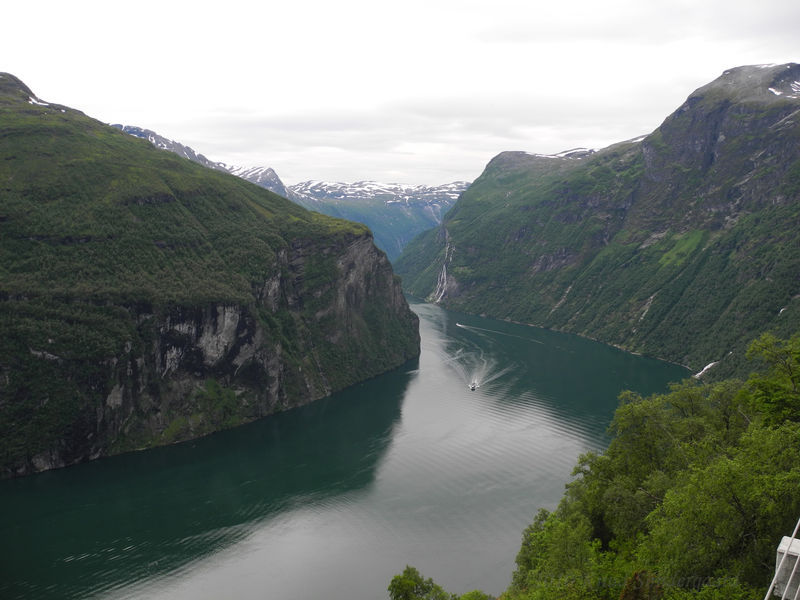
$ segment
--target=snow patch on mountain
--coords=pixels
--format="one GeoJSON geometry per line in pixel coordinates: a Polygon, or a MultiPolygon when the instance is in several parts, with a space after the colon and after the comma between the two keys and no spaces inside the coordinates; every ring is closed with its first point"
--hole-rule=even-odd
{"type": "Polygon", "coordinates": [[[567,150],[554,154],[524,153],[530,156],[541,158],[549,158],[556,159],[563,158],[572,160],[581,159],[594,154],[597,150],[579,147],[567,150]]]}
{"type": "Polygon", "coordinates": [[[228,172],[250,182],[265,188],[284,197],[289,197],[289,192],[277,174],[272,168],[266,167],[241,167],[225,165],[222,163],[218,163],[228,172]]]}
{"type": "Polygon", "coordinates": [[[768,91],[777,96],[781,96],[787,98],[796,99],[800,98],[800,81],[793,81],[788,83],[787,89],[783,90],[777,89],[774,87],[769,87],[768,91]]]}
{"type": "Polygon", "coordinates": [[[448,206],[456,201],[461,193],[470,185],[466,182],[459,181],[435,186],[398,184],[400,183],[383,183],[372,181],[361,181],[350,183],[310,180],[293,185],[288,188],[291,197],[314,202],[323,201],[349,200],[380,201],[386,204],[398,203],[403,204],[432,204],[444,202],[448,206]]]}

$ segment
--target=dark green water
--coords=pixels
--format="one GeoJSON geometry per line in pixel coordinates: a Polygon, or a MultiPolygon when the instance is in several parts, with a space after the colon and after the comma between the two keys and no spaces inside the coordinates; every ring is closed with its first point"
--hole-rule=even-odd
{"type": "Polygon", "coordinates": [[[578,454],[606,446],[605,431],[621,390],[663,391],[667,383],[688,376],[682,368],[631,355],[582,339],[533,328],[450,313],[428,304],[412,305],[421,318],[422,354],[418,362],[306,407],[189,443],[116,457],[0,484],[0,598],[314,599],[383,600],[390,579],[409,563],[456,594],[476,588],[498,595],[508,584],[522,532],[540,506],[552,508],[559,500],[578,454]],[[480,384],[474,392],[467,388],[472,378],[480,384]]]}

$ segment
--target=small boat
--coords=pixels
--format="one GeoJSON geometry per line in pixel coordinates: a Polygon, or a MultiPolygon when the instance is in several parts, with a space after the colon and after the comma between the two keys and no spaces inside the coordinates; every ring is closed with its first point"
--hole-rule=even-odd
{"type": "Polygon", "coordinates": [[[473,391],[477,388],[477,383],[474,381],[469,384],[469,388],[472,392],[473,391]]]}

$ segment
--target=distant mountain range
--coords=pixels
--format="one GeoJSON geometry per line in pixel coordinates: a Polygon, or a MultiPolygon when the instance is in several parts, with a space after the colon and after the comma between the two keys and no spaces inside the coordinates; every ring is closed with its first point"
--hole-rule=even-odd
{"type": "Polygon", "coordinates": [[[417,235],[440,224],[444,215],[468,186],[468,182],[457,182],[436,186],[413,186],[362,181],[354,183],[338,183],[315,181],[308,181],[288,187],[288,198],[311,210],[363,223],[373,231],[376,245],[386,252],[390,260],[397,258],[407,243],[417,235]]]}
{"type": "Polygon", "coordinates": [[[212,161],[188,146],[166,138],[153,131],[134,126],[116,124],[112,126],[134,136],[148,140],[157,147],[174,153],[210,168],[232,174],[287,198],[304,207],[321,213],[366,224],[372,230],[376,245],[387,253],[391,261],[398,256],[406,244],[418,234],[441,223],[442,217],[469,186],[468,182],[459,181],[437,186],[411,185],[365,181],[350,183],[336,183],[311,180],[286,187],[274,170],[268,167],[238,167],[212,161]]]}
{"type": "Polygon", "coordinates": [[[800,64],[736,67],[695,92],[651,134],[594,152],[578,150],[550,156],[508,151],[496,156],[445,217],[442,225],[412,241],[394,265],[408,291],[457,310],[519,321],[579,334],[701,370],[719,361],[709,376],[748,372],[745,350],[750,341],[766,330],[787,338],[800,327],[800,64]]]}

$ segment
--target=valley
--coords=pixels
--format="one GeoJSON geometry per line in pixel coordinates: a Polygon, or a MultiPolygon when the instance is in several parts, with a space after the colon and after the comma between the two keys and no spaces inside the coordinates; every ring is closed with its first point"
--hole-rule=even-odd
{"type": "Polygon", "coordinates": [[[239,597],[378,597],[388,587],[391,600],[488,600],[481,588],[508,600],[756,600],[769,586],[776,544],[800,514],[800,136],[800,64],[737,66],[695,90],[651,133],[595,150],[576,148],[552,155],[512,149],[495,155],[475,181],[420,185],[310,180],[287,186],[271,167],[232,167],[141,127],[105,124],[71,107],[43,101],[15,75],[0,73],[0,513],[6,565],[0,595],[16,598],[217,598],[234,589],[239,597]]]}

